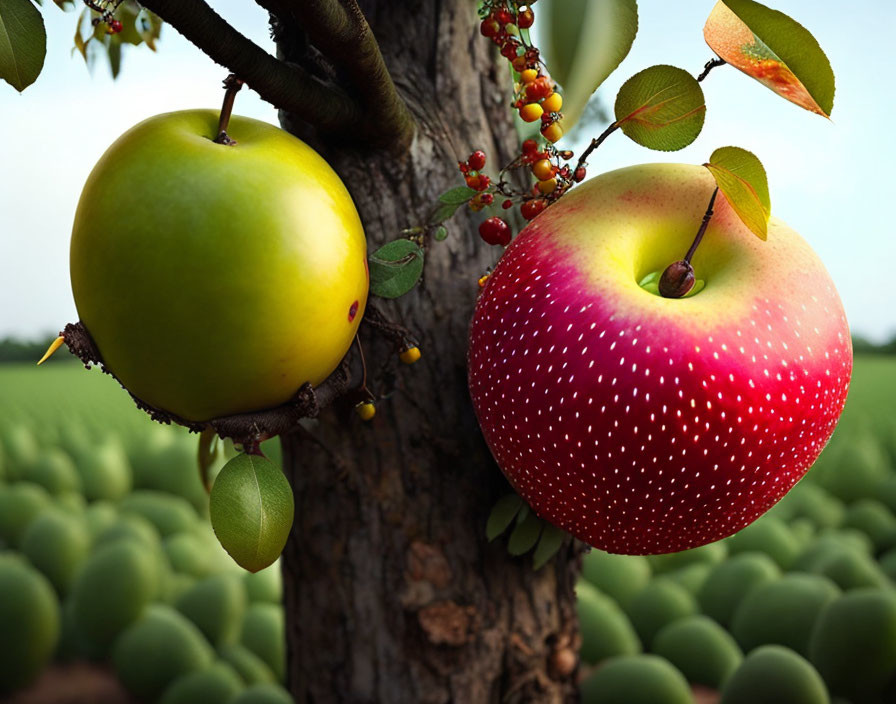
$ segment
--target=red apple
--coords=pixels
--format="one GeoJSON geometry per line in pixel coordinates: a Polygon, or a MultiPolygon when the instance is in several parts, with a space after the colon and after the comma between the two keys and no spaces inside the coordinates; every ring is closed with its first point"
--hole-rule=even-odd
{"type": "Polygon", "coordinates": [[[700,166],[651,164],[610,172],[581,185],[538,217],[510,244],[485,286],[474,313],[469,350],[469,386],[485,440],[510,482],[537,514],[597,548],[617,553],[646,554],[680,551],[720,539],[745,527],[777,502],[806,472],[828,441],[844,405],[852,368],[851,341],[841,302],[822,263],[799,235],[772,217],[767,243],[750,234],[722,195],[692,264],[705,287],[690,298],[666,299],[639,286],[644,277],[682,258],[695,235],[715,185],[710,173],[700,166]]]}

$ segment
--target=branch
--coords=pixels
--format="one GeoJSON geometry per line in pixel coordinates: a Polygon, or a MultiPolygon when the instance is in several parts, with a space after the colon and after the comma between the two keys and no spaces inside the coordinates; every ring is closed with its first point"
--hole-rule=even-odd
{"type": "Polygon", "coordinates": [[[413,136],[413,119],[404,100],[400,97],[381,53],[374,34],[356,0],[278,0],[282,4],[288,4],[294,17],[307,33],[312,44],[330,59],[344,68],[360,98],[369,126],[368,132],[382,144],[405,147],[413,136]]]}
{"type": "Polygon", "coordinates": [[[203,0],[141,0],[141,4],[161,17],[212,59],[234,73],[268,102],[295,115],[326,132],[343,132],[352,130],[363,124],[364,116],[358,105],[347,95],[323,84],[299,67],[276,59],[240,33],[223,19],[203,0]]]}

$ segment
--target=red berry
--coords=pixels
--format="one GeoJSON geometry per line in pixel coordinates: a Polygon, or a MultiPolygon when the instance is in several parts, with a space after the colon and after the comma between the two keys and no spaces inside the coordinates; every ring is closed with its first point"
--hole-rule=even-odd
{"type": "Polygon", "coordinates": [[[483,178],[478,175],[468,175],[464,178],[468,187],[476,190],[480,190],[479,185],[480,187],[481,178],[483,178]]]}
{"type": "Polygon", "coordinates": [[[524,202],[521,206],[521,213],[526,220],[531,220],[537,216],[546,206],[546,202],[542,199],[531,199],[524,202]]]}
{"type": "Polygon", "coordinates": [[[482,150],[477,150],[472,153],[469,158],[468,161],[470,168],[478,171],[484,167],[486,162],[486,155],[482,150]]]}
{"type": "Polygon", "coordinates": [[[485,18],[480,25],[480,32],[483,36],[491,38],[497,35],[500,30],[500,26],[497,21],[491,18],[485,18]]]}
{"type": "Polygon", "coordinates": [[[469,173],[470,169],[469,165],[467,163],[463,162],[458,162],[458,167],[461,173],[465,175],[469,173]]]}
{"type": "Polygon", "coordinates": [[[584,180],[586,175],[586,170],[584,166],[576,168],[573,178],[576,182],[580,182],[584,180]]]}
{"type": "Polygon", "coordinates": [[[533,154],[537,151],[538,147],[537,142],[533,139],[526,139],[522,144],[522,153],[528,155],[533,154]]]}
{"type": "Polygon", "coordinates": [[[116,34],[122,32],[123,26],[121,22],[113,18],[108,24],[107,34],[116,34]]]}
{"type": "Polygon", "coordinates": [[[505,58],[512,59],[516,58],[517,54],[518,44],[514,41],[507,41],[502,47],[500,52],[505,58]]]}
{"type": "Polygon", "coordinates": [[[502,25],[511,24],[514,22],[514,16],[506,8],[502,8],[495,13],[496,20],[502,25]]]}
{"type": "Polygon", "coordinates": [[[491,217],[480,223],[479,230],[480,235],[485,242],[491,245],[497,245],[506,246],[511,241],[512,233],[509,224],[503,219],[499,217],[491,217]]]}
{"type": "Polygon", "coordinates": [[[505,199],[502,204],[502,208],[506,210],[511,208],[513,205],[513,201],[509,199],[505,199]]]}
{"type": "Polygon", "coordinates": [[[545,98],[553,92],[553,88],[549,79],[545,76],[541,76],[534,81],[526,85],[526,96],[531,100],[539,100],[545,98]]]}
{"type": "Polygon", "coordinates": [[[534,22],[534,13],[529,7],[519,12],[517,19],[517,25],[522,29],[530,28],[534,22]]]}
{"type": "Polygon", "coordinates": [[[482,203],[486,205],[490,205],[494,202],[494,198],[493,194],[487,193],[483,193],[480,197],[482,203]]]}
{"type": "Polygon", "coordinates": [[[481,173],[478,177],[478,185],[470,187],[478,191],[483,191],[488,188],[491,182],[489,177],[481,173]]]}

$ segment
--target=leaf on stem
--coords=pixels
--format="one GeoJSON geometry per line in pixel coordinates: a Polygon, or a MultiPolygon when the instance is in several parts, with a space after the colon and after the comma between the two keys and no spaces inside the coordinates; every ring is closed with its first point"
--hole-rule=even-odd
{"type": "Polygon", "coordinates": [[[738,147],[723,147],[714,151],[708,163],[703,164],[713,176],[719,189],[733,209],[748,228],[762,240],[767,240],[767,228],[771,210],[770,199],[766,172],[760,160],[753,153],[738,147]]]}
{"type": "Polygon", "coordinates": [[[517,494],[513,493],[501,497],[496,503],[492,509],[488,518],[486,528],[486,536],[489,541],[493,540],[505,531],[520,511],[523,505],[522,499],[517,494]]]}
{"type": "Polygon", "coordinates": [[[35,81],[42,69],[46,53],[46,33],[42,16],[30,0],[1,0],[0,5],[0,77],[21,92],[35,81]]]}
{"type": "Polygon", "coordinates": [[[530,510],[521,521],[519,520],[510,535],[508,542],[508,551],[511,555],[516,556],[522,555],[533,548],[541,535],[545,525],[543,521],[536,516],[534,512],[530,510]]]}
{"type": "Polygon", "coordinates": [[[539,0],[536,25],[543,40],[545,59],[553,77],[563,88],[563,127],[566,132],[581,118],[590,97],[628,54],[638,30],[638,12],[636,0],[539,0]]]}
{"type": "Polygon", "coordinates": [[[828,59],[811,33],[790,17],[752,0],[719,0],[711,12],[704,28],[704,37],[711,49],[722,59],[763,84],[785,99],[809,111],[828,117],[832,111],[835,88],[834,75],[828,59]]]}
{"type": "Polygon", "coordinates": [[[273,563],[281,554],[291,528],[294,516],[294,501],[290,486],[280,469],[262,456],[240,454],[225,465],[217,476],[210,495],[210,516],[213,529],[222,546],[240,566],[255,573],[273,563]]]}
{"type": "Polygon", "coordinates": [[[629,138],[641,145],[655,150],[668,151],[677,151],[691,144],[701,132],[705,115],[705,103],[702,90],[695,78],[681,68],[665,65],[657,65],[643,70],[627,80],[620,89],[616,99],[615,108],[616,123],[629,138]]]}
{"type": "Polygon", "coordinates": [[[420,246],[408,239],[401,239],[388,243],[369,256],[370,290],[371,294],[386,298],[396,298],[410,291],[416,284],[422,274],[424,261],[424,251],[420,246]]]}
{"type": "Polygon", "coordinates": [[[533,555],[533,565],[535,570],[541,569],[557,552],[569,534],[552,524],[546,523],[540,539],[533,555]]]}

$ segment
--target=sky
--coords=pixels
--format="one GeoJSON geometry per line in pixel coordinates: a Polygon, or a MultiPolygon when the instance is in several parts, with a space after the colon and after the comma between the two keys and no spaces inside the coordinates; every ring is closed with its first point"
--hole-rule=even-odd
{"type": "MultiPolygon", "coordinates": [[[[768,172],[773,213],[803,235],[824,261],[842,297],[853,332],[880,341],[896,333],[896,307],[892,287],[896,250],[890,207],[896,204],[889,170],[896,159],[896,142],[890,137],[896,106],[892,84],[891,32],[896,23],[896,4],[885,0],[853,0],[847,8],[833,0],[770,0],[769,4],[798,20],[815,35],[831,62],[838,82],[831,122],[788,103],[732,67],[717,68],[703,83],[708,109],[703,133],[693,145],[676,153],[651,152],[616,132],[589,161],[591,174],[637,163],[661,161],[703,163],[718,146],[737,145],[755,152],[768,172]]],[[[41,78],[21,95],[0,81],[0,336],[37,337],[78,319],[68,283],[68,244],[79,193],[93,165],[119,134],[146,117],[171,110],[220,106],[220,83],[227,73],[167,26],[155,54],[141,47],[125,53],[121,77],[114,82],[102,60],[90,74],[79,55],[71,53],[75,16],[45,3],[43,10],[48,32],[48,53],[41,78]]],[[[713,54],[704,43],[701,30],[715,0],[639,0],[639,34],[628,57],[598,91],[610,106],[619,87],[632,74],[655,63],[674,64],[696,73],[713,54]]],[[[263,10],[247,0],[213,0],[209,3],[254,41],[273,51],[263,10]]],[[[238,94],[235,112],[277,124],[276,111],[249,90],[238,94]]],[[[578,151],[583,144],[564,145],[578,151]]]]}

